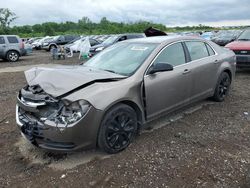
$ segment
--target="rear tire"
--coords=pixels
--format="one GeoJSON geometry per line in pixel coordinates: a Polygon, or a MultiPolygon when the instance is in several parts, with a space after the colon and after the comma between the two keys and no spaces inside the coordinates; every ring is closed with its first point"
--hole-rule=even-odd
{"type": "Polygon", "coordinates": [[[10,62],[15,62],[19,60],[19,56],[20,56],[18,52],[16,51],[11,50],[11,51],[8,52],[6,56],[6,59],[10,62]]]}
{"type": "Polygon", "coordinates": [[[124,104],[119,104],[107,112],[101,124],[101,125],[98,136],[98,145],[100,149],[108,153],[112,154],[117,153],[123,150],[128,147],[131,142],[132,142],[136,135],[138,126],[137,123],[137,116],[135,111],[130,107],[124,104]]]}
{"type": "Polygon", "coordinates": [[[220,102],[224,101],[225,97],[228,95],[231,83],[231,79],[228,73],[224,72],[220,75],[220,76],[218,80],[214,94],[212,98],[215,101],[220,102]]]}

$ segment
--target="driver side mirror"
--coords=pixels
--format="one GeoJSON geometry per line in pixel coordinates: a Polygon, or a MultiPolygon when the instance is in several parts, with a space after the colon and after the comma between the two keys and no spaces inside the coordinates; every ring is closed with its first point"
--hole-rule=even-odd
{"type": "Polygon", "coordinates": [[[161,72],[172,71],[173,70],[173,66],[171,64],[165,63],[156,63],[155,65],[151,66],[148,73],[151,74],[158,73],[156,72],[161,72]]]}

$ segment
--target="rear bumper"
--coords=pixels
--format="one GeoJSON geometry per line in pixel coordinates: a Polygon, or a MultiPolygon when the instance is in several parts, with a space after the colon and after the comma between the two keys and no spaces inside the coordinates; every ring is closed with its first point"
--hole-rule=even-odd
{"type": "Polygon", "coordinates": [[[250,67],[250,55],[236,55],[237,67],[250,67]]]}

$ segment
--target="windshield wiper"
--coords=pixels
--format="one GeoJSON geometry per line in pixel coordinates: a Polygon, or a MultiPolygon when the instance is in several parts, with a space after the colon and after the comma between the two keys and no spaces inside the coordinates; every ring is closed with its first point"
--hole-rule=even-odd
{"type": "Polygon", "coordinates": [[[105,71],[117,74],[115,71],[107,69],[102,69],[105,71]]]}
{"type": "Polygon", "coordinates": [[[125,77],[125,78],[129,76],[125,75],[124,75],[116,72],[112,70],[106,69],[102,69],[102,70],[112,73],[120,75],[125,77]]]}
{"type": "Polygon", "coordinates": [[[237,39],[240,41],[250,41],[250,39],[237,39]]]}

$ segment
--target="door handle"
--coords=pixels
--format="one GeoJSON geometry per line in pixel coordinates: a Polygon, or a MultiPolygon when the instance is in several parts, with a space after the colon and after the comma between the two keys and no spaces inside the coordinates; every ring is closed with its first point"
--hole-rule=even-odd
{"type": "Polygon", "coordinates": [[[3,45],[1,46],[5,48],[6,46],[7,45],[3,45]]]}
{"type": "Polygon", "coordinates": [[[214,63],[215,64],[219,63],[219,61],[217,60],[215,60],[214,63]]]}
{"type": "Polygon", "coordinates": [[[185,69],[183,72],[184,75],[189,73],[192,72],[188,69],[185,69]]]}

